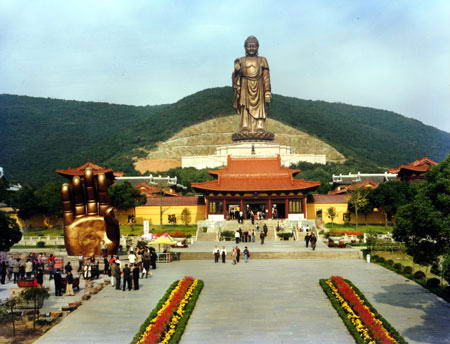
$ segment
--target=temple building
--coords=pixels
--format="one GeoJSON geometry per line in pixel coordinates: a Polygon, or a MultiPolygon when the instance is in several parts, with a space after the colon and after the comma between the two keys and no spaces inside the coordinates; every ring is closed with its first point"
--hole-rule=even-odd
{"type": "Polygon", "coordinates": [[[430,158],[424,157],[408,164],[401,165],[400,167],[388,170],[389,173],[396,173],[398,180],[412,182],[421,182],[425,177],[426,172],[433,166],[439,164],[430,158]]]}
{"type": "Polygon", "coordinates": [[[314,190],[320,185],[320,181],[307,181],[293,178],[301,171],[282,167],[280,155],[273,157],[242,158],[227,156],[227,167],[217,170],[212,170],[208,172],[218,179],[199,183],[192,183],[192,188],[203,195],[205,199],[205,218],[212,220],[222,220],[233,216],[236,211],[242,211],[247,219],[252,211],[255,216],[258,212],[263,218],[285,218],[295,220],[307,219],[306,193],[314,190]]]}

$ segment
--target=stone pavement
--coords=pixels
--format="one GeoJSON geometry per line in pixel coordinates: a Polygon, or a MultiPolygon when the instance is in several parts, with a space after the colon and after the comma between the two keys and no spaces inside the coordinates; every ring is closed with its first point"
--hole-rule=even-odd
{"type": "Polygon", "coordinates": [[[182,261],[159,265],[152,278],[143,281],[143,287],[140,291],[123,292],[107,287],[35,342],[39,344],[68,343],[129,343],[139,327],[171,282],[187,274],[205,280],[205,286],[182,339],[183,344],[196,343],[355,343],[318,284],[318,279],[335,274],[352,280],[386,319],[411,343],[450,343],[450,309],[449,305],[413,282],[375,264],[368,264],[361,260],[326,260],[312,259],[308,260],[256,260],[236,265],[219,263],[215,264],[211,261],[182,261]]]}

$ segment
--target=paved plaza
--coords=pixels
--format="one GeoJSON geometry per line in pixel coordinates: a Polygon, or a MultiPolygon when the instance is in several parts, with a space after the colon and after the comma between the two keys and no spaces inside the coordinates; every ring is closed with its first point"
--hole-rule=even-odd
{"type": "Polygon", "coordinates": [[[40,344],[81,343],[129,343],[143,321],[172,282],[188,274],[204,280],[205,285],[182,339],[182,343],[337,343],[355,343],[318,284],[318,280],[334,274],[343,276],[353,281],[387,320],[411,343],[450,343],[450,306],[415,283],[377,265],[354,259],[324,260],[320,259],[302,260],[265,260],[261,259],[235,265],[229,262],[216,264],[211,261],[182,261],[159,265],[152,278],[142,281],[142,290],[128,292],[116,291],[109,285],[34,343],[40,344]]]}

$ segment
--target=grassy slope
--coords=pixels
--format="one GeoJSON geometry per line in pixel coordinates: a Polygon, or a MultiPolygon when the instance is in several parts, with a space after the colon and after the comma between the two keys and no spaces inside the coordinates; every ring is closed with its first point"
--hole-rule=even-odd
{"type": "MultiPolygon", "coordinates": [[[[204,90],[184,98],[174,104],[142,107],[121,105],[4,95],[0,95],[0,148],[1,164],[13,180],[41,182],[55,177],[53,170],[77,165],[89,160],[128,172],[132,171],[130,157],[137,155],[139,147],[151,148],[159,141],[166,140],[183,128],[215,117],[232,113],[232,94],[230,86],[204,90]]],[[[275,95],[269,112],[271,117],[315,136],[334,146],[348,157],[384,166],[395,166],[427,155],[439,161],[450,151],[450,134],[397,114],[388,111],[320,101],[311,101],[275,95]]]]}

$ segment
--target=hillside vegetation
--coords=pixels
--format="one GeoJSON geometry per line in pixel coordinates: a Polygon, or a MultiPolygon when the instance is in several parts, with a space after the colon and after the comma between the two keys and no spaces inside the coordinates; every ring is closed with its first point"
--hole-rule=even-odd
{"type": "MultiPolygon", "coordinates": [[[[40,182],[57,179],[54,169],[78,166],[88,160],[129,173],[135,172],[132,166],[132,157],[145,155],[142,148],[146,150],[154,148],[157,142],[164,141],[188,126],[221,116],[232,114],[232,92],[230,87],[207,89],[184,98],[173,104],[153,106],[133,106],[9,95],[0,95],[0,166],[4,167],[10,180],[34,182],[40,182]]],[[[394,167],[426,155],[436,160],[442,160],[450,150],[450,134],[417,121],[392,112],[343,104],[303,100],[275,94],[269,111],[270,117],[319,138],[334,147],[348,158],[370,165],[394,167]]]]}

